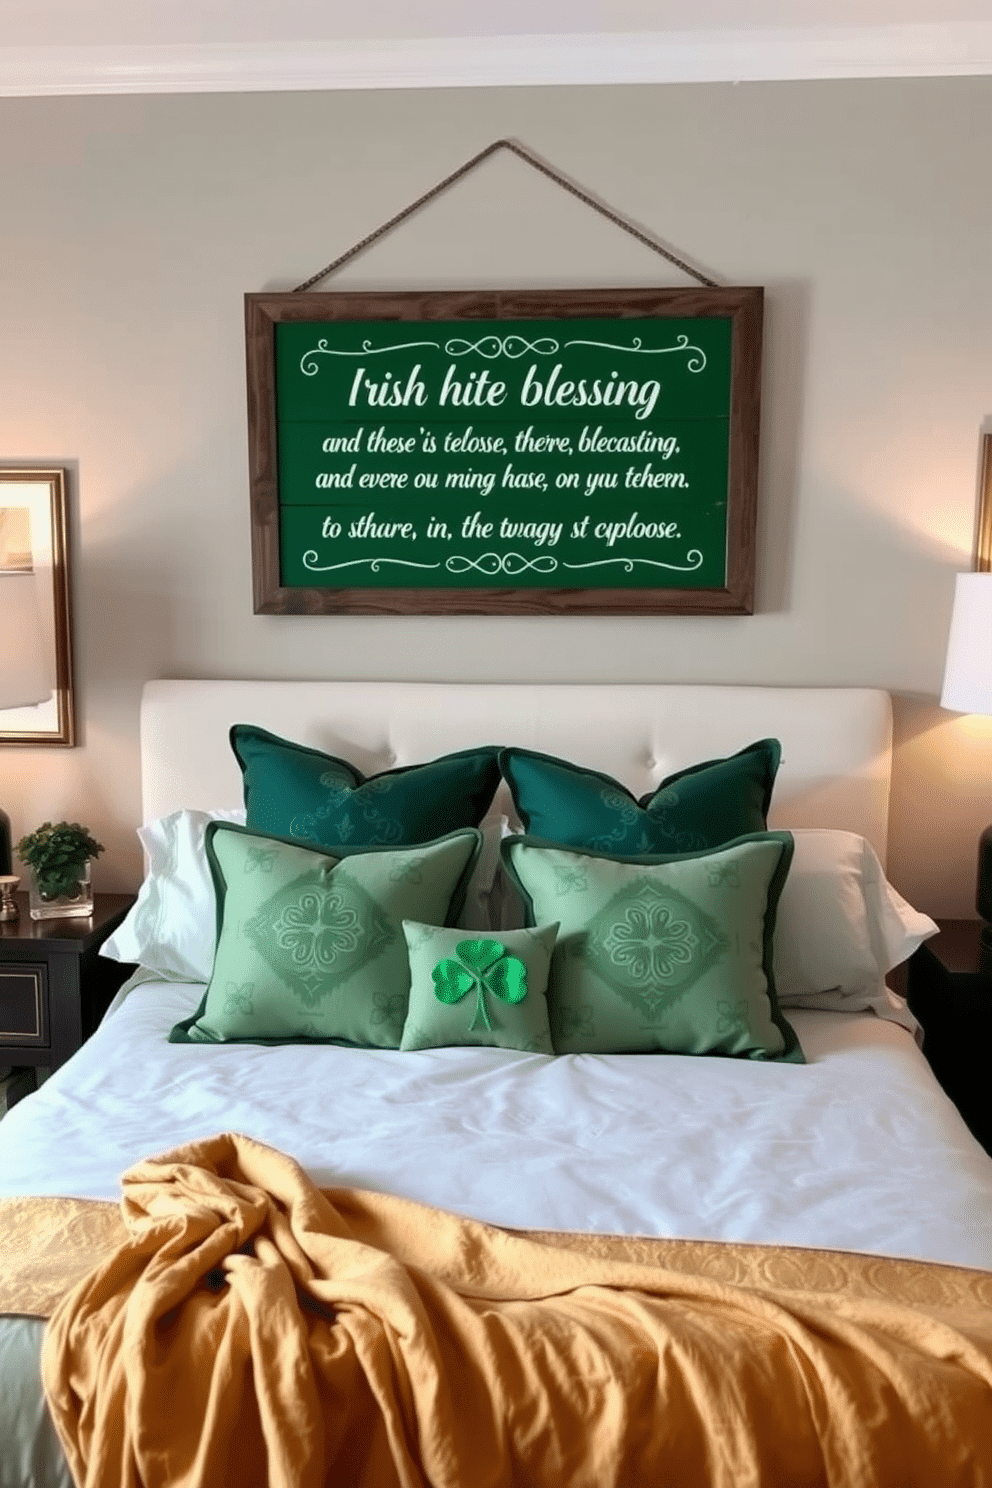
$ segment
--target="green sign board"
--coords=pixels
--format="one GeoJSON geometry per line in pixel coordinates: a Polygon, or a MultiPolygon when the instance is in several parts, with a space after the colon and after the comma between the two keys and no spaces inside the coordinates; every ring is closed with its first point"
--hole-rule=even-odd
{"type": "Polygon", "coordinates": [[[614,295],[414,296],[294,295],[248,297],[257,608],[290,611],[728,610],[750,610],[761,291],[632,291],[614,295]],[[513,298],[515,314],[489,302],[513,298]],[[747,572],[741,594],[741,544],[747,572]]]}

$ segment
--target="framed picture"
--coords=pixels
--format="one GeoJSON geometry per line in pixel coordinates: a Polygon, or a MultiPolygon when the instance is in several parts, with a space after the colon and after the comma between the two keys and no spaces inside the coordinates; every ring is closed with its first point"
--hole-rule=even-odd
{"type": "Polygon", "coordinates": [[[51,700],[34,706],[0,710],[0,745],[47,746],[72,746],[76,743],[71,650],[70,589],[66,472],[62,469],[37,469],[0,467],[0,572],[34,572],[38,586],[42,647],[53,688],[51,700]]]}
{"type": "Polygon", "coordinates": [[[976,537],[976,556],[975,569],[980,572],[992,572],[992,434],[986,433],[983,437],[982,459],[976,537]]]}
{"type": "Polygon", "coordinates": [[[647,613],[744,614],[753,612],[763,291],[759,288],[651,290],[250,294],[245,297],[254,600],[256,613],[477,614],[647,613]]]}

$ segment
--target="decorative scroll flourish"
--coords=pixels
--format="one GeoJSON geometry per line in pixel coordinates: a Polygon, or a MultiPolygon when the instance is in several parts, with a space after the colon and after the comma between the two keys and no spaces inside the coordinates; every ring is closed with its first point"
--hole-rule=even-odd
{"type": "MultiPolygon", "coordinates": [[[[540,337],[531,341],[516,332],[505,336],[487,335],[473,341],[463,338],[449,338],[443,345],[437,341],[422,340],[376,346],[366,337],[357,351],[331,347],[324,337],[301,358],[300,369],[305,376],[314,376],[320,370],[319,356],[333,356],[350,358],[364,357],[405,350],[424,348],[442,351],[454,357],[475,353],[492,362],[503,355],[510,360],[517,360],[528,354],[550,356],[558,354],[562,345],[554,337],[540,337]]],[[[686,365],[688,372],[701,373],[707,365],[705,350],[690,344],[687,334],[679,334],[675,346],[661,347],[644,347],[641,337],[635,335],[627,345],[590,339],[576,338],[564,342],[564,347],[585,346],[637,355],[660,355],[682,352],[691,353],[686,365]]]]}
{"type": "Polygon", "coordinates": [[[362,357],[403,350],[426,347],[440,350],[440,343],[436,341],[415,341],[374,347],[369,339],[364,340],[359,350],[347,350],[331,347],[326,338],[321,338],[315,347],[306,352],[300,361],[300,370],[306,377],[314,376],[320,369],[320,363],[314,359],[321,355],[347,357],[362,357]]]}
{"type": "Polygon", "coordinates": [[[545,337],[530,341],[518,334],[514,333],[503,337],[496,335],[486,335],[474,342],[461,338],[451,338],[445,343],[444,350],[448,355],[459,356],[474,352],[489,360],[494,360],[501,356],[516,360],[529,353],[548,356],[557,354],[560,348],[558,340],[551,337],[545,337]]]}
{"type": "Polygon", "coordinates": [[[367,565],[370,572],[378,573],[382,564],[386,563],[420,569],[438,569],[441,563],[423,563],[387,556],[355,559],[331,564],[319,564],[319,553],[312,549],[306,551],[301,558],[305,568],[312,572],[327,572],[350,567],[367,565]]]}
{"type": "Polygon", "coordinates": [[[635,564],[643,564],[654,567],[680,572],[693,572],[701,566],[704,560],[704,555],[699,549],[692,549],[685,555],[689,561],[685,564],[678,564],[640,557],[616,557],[579,563],[571,563],[563,560],[562,567],[569,569],[584,569],[605,566],[611,564],[620,564],[624,572],[633,573],[635,564]]]}
{"type": "Polygon", "coordinates": [[[661,347],[643,347],[642,337],[633,337],[630,346],[596,340],[572,339],[564,343],[565,347],[578,346],[586,346],[641,355],[659,355],[685,351],[692,353],[686,364],[687,370],[694,373],[702,372],[706,368],[707,358],[703,349],[690,344],[687,334],[679,334],[675,346],[661,347]]]}
{"type": "Polygon", "coordinates": [[[552,573],[558,568],[558,560],[550,555],[541,555],[529,560],[519,553],[510,552],[501,555],[490,551],[475,559],[460,555],[452,555],[446,561],[445,566],[450,573],[466,573],[471,569],[490,576],[502,573],[509,575],[520,574],[527,570],[543,573],[552,573]]]}
{"type": "Polygon", "coordinates": [[[348,350],[332,347],[324,337],[301,357],[300,370],[306,377],[314,376],[320,369],[319,356],[333,356],[351,358],[365,357],[406,350],[424,348],[442,351],[448,356],[457,357],[475,353],[492,362],[503,355],[510,360],[518,360],[528,354],[551,356],[560,351],[560,342],[552,337],[540,337],[531,341],[516,332],[505,336],[487,335],[473,341],[462,338],[449,338],[443,345],[438,341],[421,340],[375,346],[369,338],[364,339],[359,350],[348,350]]]}
{"type": "MultiPolygon", "coordinates": [[[[487,552],[474,559],[464,555],[451,555],[445,562],[445,569],[454,574],[463,574],[472,570],[491,577],[502,573],[512,577],[528,570],[549,575],[559,568],[559,559],[547,554],[528,559],[515,551],[502,554],[487,552]]],[[[686,565],[639,557],[615,557],[581,563],[561,562],[563,568],[576,570],[620,564],[624,572],[631,573],[637,564],[680,572],[692,572],[699,568],[704,561],[702,552],[697,549],[688,552],[686,565]]],[[[316,550],[307,550],[302,557],[303,564],[310,572],[329,572],[350,567],[367,566],[370,572],[378,573],[382,564],[432,570],[441,567],[440,563],[425,563],[388,556],[355,559],[329,564],[321,564],[316,550]]]]}

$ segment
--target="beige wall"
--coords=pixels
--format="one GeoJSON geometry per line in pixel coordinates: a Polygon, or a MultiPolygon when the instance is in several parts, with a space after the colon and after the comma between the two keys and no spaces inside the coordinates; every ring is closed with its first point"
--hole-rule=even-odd
{"type": "MultiPolygon", "coordinates": [[[[0,749],[3,800],[18,835],[46,818],[83,818],[107,846],[97,885],[134,886],[140,874],[137,706],[145,678],[170,676],[689,680],[881,685],[896,694],[897,743],[889,872],[902,891],[932,913],[971,913],[975,837],[992,815],[992,721],[955,720],[936,707],[955,571],[971,563],[980,429],[992,412],[992,215],[986,181],[992,145],[992,78],[721,86],[2,100],[0,116],[0,462],[69,465],[74,499],[76,652],[83,743],[73,751],[0,749]],[[746,618],[276,618],[251,614],[242,315],[244,291],[293,286],[495,137],[512,135],[727,283],[764,284],[767,298],[757,616],[746,618]]],[[[669,266],[508,155],[501,156],[354,264],[327,287],[574,286],[681,282],[669,266]]]]}

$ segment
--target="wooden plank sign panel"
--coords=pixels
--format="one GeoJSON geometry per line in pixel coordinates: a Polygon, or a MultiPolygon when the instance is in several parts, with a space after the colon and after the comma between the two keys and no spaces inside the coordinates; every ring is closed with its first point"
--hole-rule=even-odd
{"type": "Polygon", "coordinates": [[[255,598],[258,612],[442,613],[641,612],[747,613],[752,609],[762,290],[761,289],[437,295],[251,295],[246,297],[255,598]]]}

